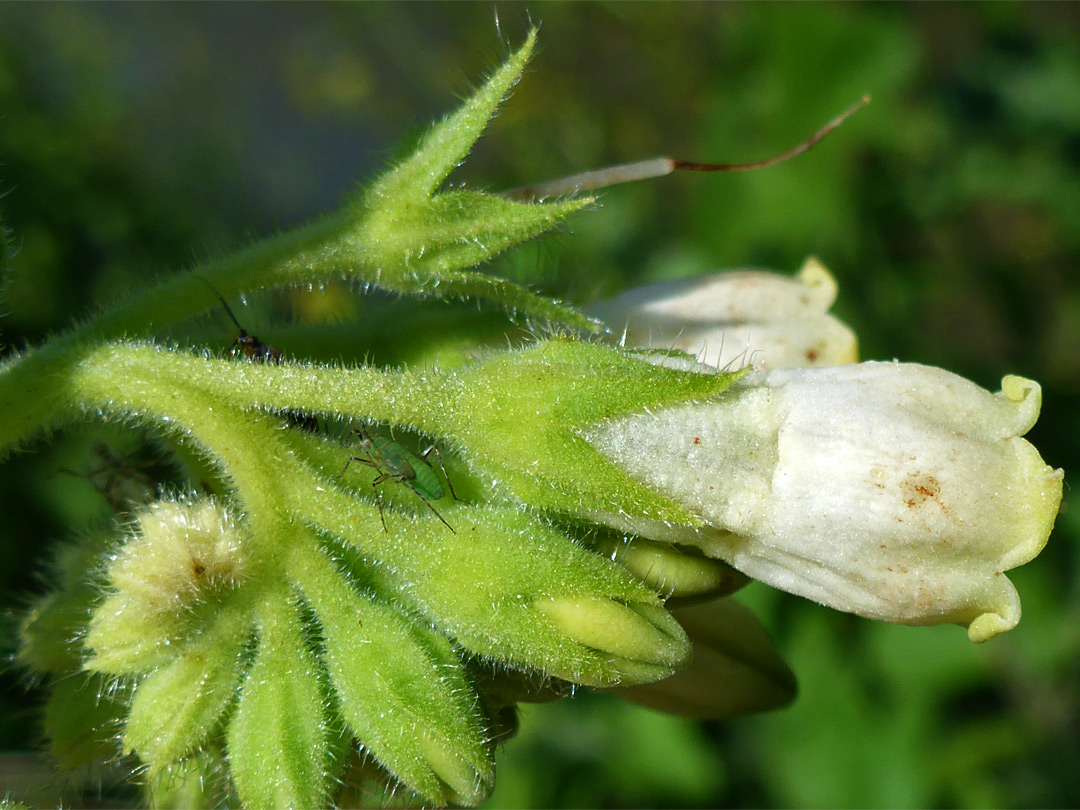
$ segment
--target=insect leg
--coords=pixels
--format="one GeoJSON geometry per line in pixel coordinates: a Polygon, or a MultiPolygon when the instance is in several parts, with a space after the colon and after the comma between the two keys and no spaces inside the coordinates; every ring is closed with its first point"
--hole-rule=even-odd
{"type": "Polygon", "coordinates": [[[379,465],[367,458],[355,457],[350,457],[347,461],[345,467],[337,474],[336,478],[341,478],[344,474],[352,462],[356,462],[369,467],[378,469],[379,465]]]}
{"type": "Polygon", "coordinates": [[[389,534],[385,520],[381,496],[377,488],[378,484],[386,479],[382,476],[378,476],[372,483],[373,490],[375,496],[384,533],[389,534]]]}
{"type": "Polygon", "coordinates": [[[456,532],[453,528],[441,515],[435,508],[428,499],[411,487],[408,488],[424,503],[452,533],[456,534],[456,532]]]}
{"type": "Polygon", "coordinates": [[[439,465],[447,484],[450,493],[454,500],[460,502],[464,502],[456,495],[450,478],[445,468],[441,454],[436,445],[433,444],[419,456],[427,463],[427,457],[433,450],[436,454],[439,465]]]}

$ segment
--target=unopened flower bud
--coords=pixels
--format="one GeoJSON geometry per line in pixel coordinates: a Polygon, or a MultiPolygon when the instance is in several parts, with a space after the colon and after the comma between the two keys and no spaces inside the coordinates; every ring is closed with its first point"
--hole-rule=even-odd
{"type": "Polygon", "coordinates": [[[109,584],[118,592],[138,600],[144,610],[155,612],[178,611],[190,606],[199,592],[225,585],[237,584],[243,579],[245,565],[239,532],[229,514],[209,499],[195,502],[164,501],[154,504],[137,515],[136,536],[124,546],[109,566],[109,584]]]}
{"type": "Polygon", "coordinates": [[[731,594],[748,583],[748,577],[719,560],[703,556],[699,550],[641,538],[627,540],[605,537],[591,544],[594,550],[609,557],[649,585],[665,598],[731,594]]]}
{"type": "Polygon", "coordinates": [[[474,805],[486,799],[493,787],[493,776],[490,771],[478,770],[450,741],[434,735],[427,729],[418,726],[416,730],[418,748],[432,772],[443,786],[446,800],[451,803],[467,806],[474,805]]]}
{"type": "Polygon", "coordinates": [[[837,283],[817,258],[809,258],[794,278],[761,270],[732,271],[635,288],[591,307],[590,312],[604,320],[619,335],[625,329],[624,344],[632,346],[682,350],[697,355],[699,363],[715,367],[752,364],[761,368],[779,368],[836,365],[857,362],[857,342],[853,331],[828,312],[837,295],[837,283]]]}
{"type": "Polygon", "coordinates": [[[686,530],[684,542],[693,542],[757,580],[845,611],[877,619],[915,625],[954,623],[966,625],[973,641],[982,641],[1016,625],[1021,614],[1018,594],[1003,572],[1031,560],[1045,545],[1061,500],[1063,474],[1048,467],[1029,443],[1020,438],[1035,422],[1041,405],[1039,385],[1017,377],[1005,377],[1001,393],[993,394],[949,372],[915,364],[868,363],[822,369],[792,369],[750,373],[713,400],[610,420],[587,432],[595,447],[636,478],[681,503],[708,524],[703,531],[686,530]]]}
{"type": "Polygon", "coordinates": [[[482,717],[457,652],[444,636],[414,625],[392,606],[359,593],[321,553],[296,556],[291,570],[300,580],[323,635],[322,657],[343,718],[351,734],[380,765],[431,804],[443,805],[451,801],[469,805],[481,803],[494,787],[494,761],[482,737],[482,717]]]}
{"type": "Polygon", "coordinates": [[[613,694],[661,711],[695,719],[723,719],[749,713],[774,709],[789,703],[796,695],[796,684],[794,675],[781,657],[765,630],[750,611],[734,599],[722,598],[705,603],[673,609],[672,613],[685,629],[693,644],[693,658],[689,666],[666,679],[654,683],[611,689],[613,694]]]}
{"type": "Polygon", "coordinates": [[[676,669],[687,662],[690,652],[689,644],[681,627],[663,608],[644,604],[624,604],[610,599],[591,596],[564,596],[538,600],[535,607],[566,637],[581,644],[625,660],[628,665],[639,664],[647,668],[676,669]]]}
{"type": "Polygon", "coordinates": [[[135,534],[111,561],[107,573],[111,593],[94,610],[85,644],[94,653],[87,666],[97,671],[119,674],[152,670],[177,654],[174,642],[195,631],[194,626],[216,610],[209,597],[241,582],[246,568],[239,530],[227,513],[209,499],[197,502],[158,502],[138,514],[135,534]]]}

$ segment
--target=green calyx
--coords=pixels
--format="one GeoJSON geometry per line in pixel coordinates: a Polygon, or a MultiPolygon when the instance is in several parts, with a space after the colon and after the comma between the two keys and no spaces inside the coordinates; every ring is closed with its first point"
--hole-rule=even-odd
{"type": "Polygon", "coordinates": [[[220,306],[220,299],[275,287],[320,285],[336,279],[400,294],[439,299],[475,298],[497,304],[515,315],[598,333],[600,324],[565,305],[506,280],[472,269],[514,245],[546,232],[593,202],[587,197],[546,202],[517,202],[486,194],[456,191],[436,193],[441,183],[465,157],[524,69],[535,44],[535,32],[456,113],[431,129],[414,154],[331,215],[135,292],[131,297],[35,350],[11,357],[0,365],[0,458],[38,433],[70,420],[76,413],[61,386],[40,386],[43,379],[61,380],[79,365],[84,350],[98,341],[146,336],[163,327],[220,306]]]}
{"type": "Polygon", "coordinates": [[[153,330],[220,305],[218,299],[261,288],[347,279],[395,293],[430,298],[480,298],[538,320],[595,333],[598,325],[556,301],[473,269],[505,249],[549,229],[591,202],[589,198],[527,204],[472,191],[437,191],[463,158],[525,66],[533,36],[462,108],[423,137],[416,153],[331,216],[147,289],[67,334],[0,364],[0,455],[73,418],[96,416],[158,428],[179,449],[191,474],[192,491],[144,505],[123,532],[111,528],[75,544],[56,561],[57,590],[33,604],[22,624],[18,662],[56,682],[46,714],[56,757],[70,765],[133,754],[141,760],[148,797],[161,806],[239,801],[247,807],[313,807],[331,804],[350,773],[373,772],[433,805],[476,805],[495,786],[494,743],[512,728],[514,703],[562,693],[571,685],[622,688],[667,678],[690,661],[690,639],[663,606],[662,593],[717,592],[732,584],[723,572],[675,554],[664,557],[673,579],[651,580],[640,543],[621,565],[581,542],[581,525],[697,527],[696,516],[632,479],[592,448],[582,434],[601,420],[714,396],[727,388],[735,375],[701,376],[652,365],[637,355],[562,336],[448,372],[222,359],[149,341],[153,330]],[[378,424],[433,438],[443,449],[433,456],[403,436],[368,426],[354,438],[344,425],[378,424]],[[305,431],[304,414],[331,424],[321,432],[305,431]]]}
{"type": "MultiPolygon", "coordinates": [[[[551,228],[590,202],[589,198],[527,204],[469,191],[437,192],[441,183],[466,154],[525,65],[533,37],[458,112],[431,130],[414,154],[334,215],[146,290],[78,328],[0,366],[0,454],[70,419],[92,415],[156,427],[193,460],[192,492],[142,507],[119,543],[115,530],[88,538],[58,561],[58,590],[37,602],[21,624],[20,664],[57,680],[48,710],[57,755],[67,762],[134,753],[144,764],[145,783],[156,804],[221,801],[232,792],[250,806],[326,806],[357,759],[431,804],[477,804],[494,785],[493,749],[517,698],[494,699],[475,675],[478,668],[563,684],[615,687],[652,682],[672,675],[690,659],[690,641],[660,600],[661,583],[645,580],[580,543],[580,524],[645,522],[694,529],[696,519],[681,506],[630,478],[593,449],[581,432],[612,417],[714,396],[730,385],[734,375],[701,376],[655,366],[625,352],[569,338],[553,339],[452,372],[218,359],[148,341],[153,329],[202,312],[239,292],[341,278],[426,298],[482,297],[516,313],[592,332],[597,324],[557,302],[472,268],[508,247],[551,228]],[[375,427],[367,451],[338,424],[320,434],[302,430],[294,414],[314,414],[329,422],[378,423],[431,437],[443,447],[435,456],[375,427]],[[177,788],[181,776],[204,787],[177,788]]],[[[684,564],[680,580],[699,590],[713,588],[709,573],[684,564]]]]}
{"type": "Polygon", "coordinates": [[[389,772],[430,801],[472,803],[482,800],[493,783],[487,716],[478,713],[458,652],[585,685],[610,686],[649,682],[669,676],[688,661],[690,642],[651,589],[518,504],[559,514],[585,514],[589,504],[626,502],[639,509],[665,507],[634,500],[640,487],[596,474],[576,430],[609,413],[716,392],[726,380],[674,372],[585,342],[559,341],[503,356],[466,371],[436,375],[362,369],[278,368],[214,361],[143,345],[103,345],[68,382],[87,407],[108,407],[122,413],[150,412],[185,429],[187,439],[214,455],[244,516],[201,499],[152,505],[137,517],[138,530],[109,567],[108,591],[89,622],[88,665],[100,672],[139,677],[123,741],[158,773],[204,749],[222,731],[238,789],[254,804],[309,802],[325,795],[342,759],[333,755],[329,728],[338,724],[389,772]],[[249,404],[318,412],[355,410],[355,387],[374,380],[388,398],[391,382],[437,406],[424,426],[446,438],[475,473],[472,486],[492,499],[488,504],[458,503],[444,493],[433,516],[401,480],[382,481],[385,515],[366,491],[387,470],[347,464],[357,450],[332,438],[287,429],[249,404]],[[506,478],[527,429],[542,461],[518,479],[506,478]],[[263,388],[285,373],[294,381],[286,401],[261,402],[263,388]],[[537,399],[524,408],[514,403],[524,379],[536,380],[537,399]],[[274,715],[282,718],[280,741],[251,729],[274,715]],[[296,657],[277,654],[286,637],[305,641],[296,657]],[[293,400],[308,388],[341,403],[293,400]],[[608,386],[606,398],[577,383],[583,377],[608,386]],[[273,750],[280,767],[268,774],[258,766],[273,750]],[[300,729],[284,724],[287,716],[311,720],[300,729]],[[500,426],[516,406],[520,415],[512,426],[500,426]],[[164,734],[160,706],[173,718],[164,734]],[[293,734],[310,744],[289,746],[293,734]],[[122,379],[126,398],[115,396],[122,379]]]}

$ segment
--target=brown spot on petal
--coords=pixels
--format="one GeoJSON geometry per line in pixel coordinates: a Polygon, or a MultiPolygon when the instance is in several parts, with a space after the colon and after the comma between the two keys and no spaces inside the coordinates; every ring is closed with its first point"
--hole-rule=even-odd
{"type": "Polygon", "coordinates": [[[701,442],[700,437],[694,437],[693,440],[693,444],[698,446],[701,442]]]}
{"type": "Polygon", "coordinates": [[[941,488],[939,481],[932,475],[926,474],[912,473],[900,484],[905,504],[910,508],[916,508],[931,500],[937,501],[941,488]]]}

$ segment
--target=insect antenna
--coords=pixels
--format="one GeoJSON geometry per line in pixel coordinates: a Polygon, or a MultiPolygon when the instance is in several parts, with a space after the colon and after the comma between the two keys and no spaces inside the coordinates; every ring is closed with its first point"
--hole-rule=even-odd
{"type": "Polygon", "coordinates": [[[268,363],[276,366],[282,358],[281,352],[270,344],[265,343],[242,327],[232,310],[218,290],[206,279],[198,274],[192,273],[193,276],[203,282],[217,297],[238,330],[238,336],[234,343],[234,353],[237,348],[250,359],[258,363],[268,363]]]}
{"type": "Polygon", "coordinates": [[[220,302],[237,329],[241,337],[247,336],[247,332],[241,325],[226,301],[220,293],[207,279],[196,273],[190,275],[198,279],[210,289],[220,302]]]}

